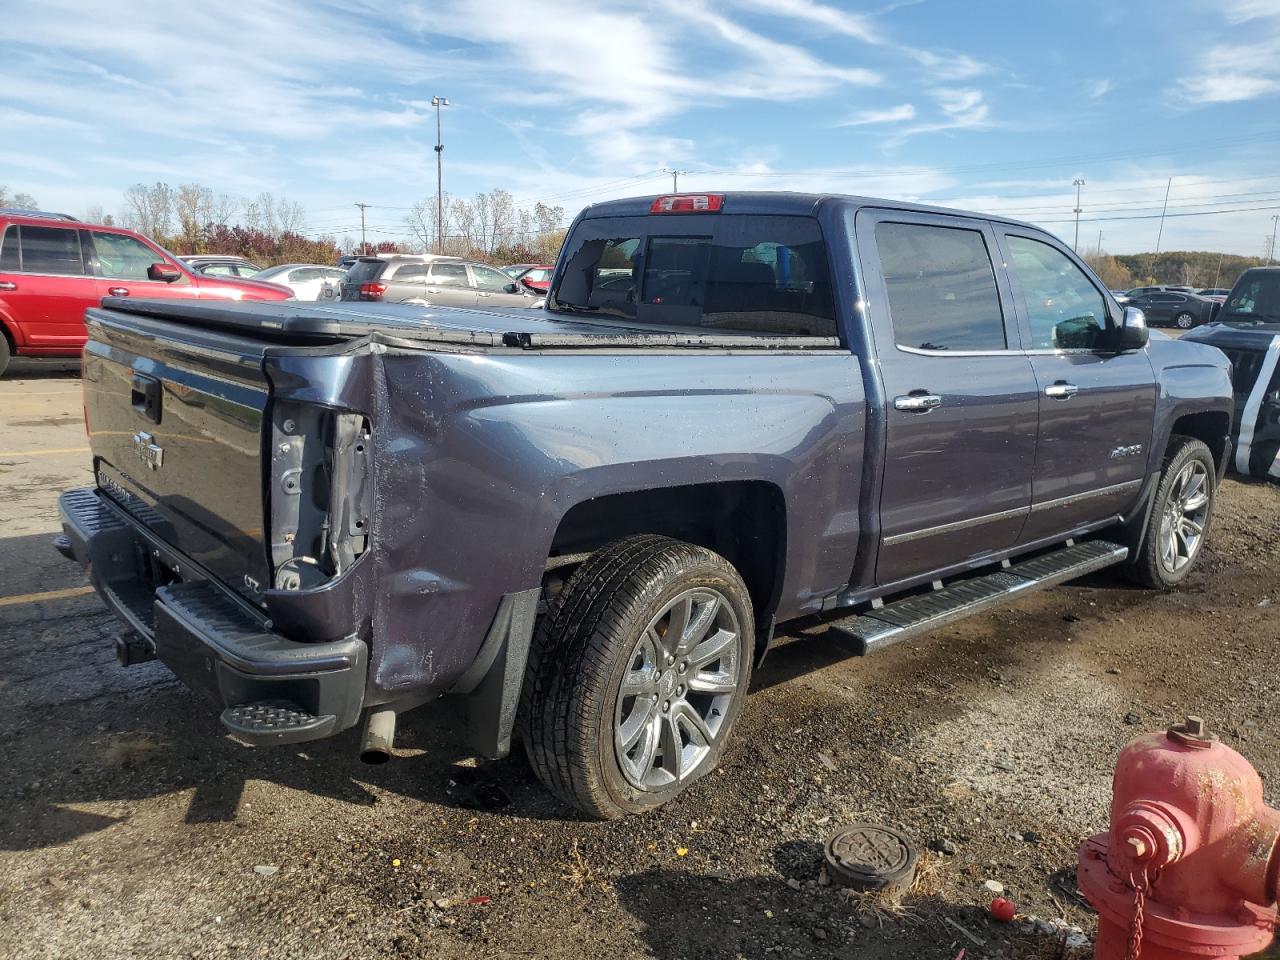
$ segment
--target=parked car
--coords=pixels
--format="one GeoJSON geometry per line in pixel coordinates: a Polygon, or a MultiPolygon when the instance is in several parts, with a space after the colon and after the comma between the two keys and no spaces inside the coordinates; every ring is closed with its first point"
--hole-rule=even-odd
{"type": "Polygon", "coordinates": [[[1220,303],[1224,302],[1230,290],[1226,288],[1205,288],[1195,291],[1197,295],[1211,299],[1220,303]]]}
{"type": "Polygon", "coordinates": [[[1178,292],[1167,290],[1130,297],[1128,304],[1143,311],[1149,324],[1153,326],[1172,326],[1185,330],[1210,321],[1221,304],[1215,301],[1190,292],[1178,292]]]}
{"type": "Polygon", "coordinates": [[[523,264],[513,264],[499,268],[505,273],[513,279],[517,279],[522,274],[538,265],[536,264],[525,263],[523,264]]]}
{"type": "MultiPolygon", "coordinates": [[[[318,312],[298,304],[113,303],[89,311],[85,407],[98,485],[63,494],[61,551],[85,565],[102,598],[133,630],[116,648],[125,665],[157,658],[220,706],[222,725],[248,744],[295,743],[329,736],[366,720],[362,752],[373,761],[390,756],[397,712],[436,699],[463,715],[473,751],[502,757],[518,736],[543,782],[564,801],[600,818],[652,810],[715,769],[777,623],[820,616],[830,641],[867,653],[1038,589],[1116,564],[1144,586],[1173,589],[1196,568],[1228,454],[1232,396],[1228,359],[1207,345],[1149,336],[1140,310],[1120,308],[1084,262],[1049,232],[1002,218],[833,195],[727,193],[619,200],[588,207],[570,227],[545,311],[487,311],[346,303],[318,312]]],[[[394,257],[351,269],[401,269],[394,257]]],[[[426,271],[472,265],[420,261],[426,271]]]]}
{"type": "Polygon", "coordinates": [[[309,301],[337,299],[339,286],[346,275],[346,271],[336,267],[314,264],[285,264],[267,268],[257,275],[256,279],[276,283],[287,287],[292,290],[296,299],[309,301]]]}
{"type": "Polygon", "coordinates": [[[287,288],[252,280],[226,279],[194,273],[187,265],[141,235],[122,228],[81,223],[65,216],[17,211],[0,214],[0,374],[6,368],[12,355],[28,357],[78,357],[86,339],[84,311],[106,297],[197,298],[276,300],[292,296],[287,288]]]}
{"type": "Polygon", "coordinates": [[[1235,407],[1233,419],[1234,456],[1231,463],[1238,473],[1280,481],[1280,267],[1264,267],[1246,270],[1229,293],[1215,324],[1199,328],[1183,338],[1213,345],[1224,352],[1232,364],[1235,407]]]}
{"type": "Polygon", "coordinates": [[[186,255],[178,257],[194,272],[210,276],[251,278],[257,276],[263,269],[243,257],[228,255],[211,255],[186,255]]]}
{"type": "Polygon", "coordinates": [[[374,301],[408,303],[423,306],[429,305],[491,308],[532,306],[534,298],[507,275],[496,268],[459,258],[426,254],[389,254],[360,258],[351,266],[341,285],[341,299],[345,301],[374,301]]]}
{"type": "Polygon", "coordinates": [[[357,259],[358,261],[360,255],[356,255],[344,255],[339,257],[336,264],[340,269],[347,270],[357,259]]]}

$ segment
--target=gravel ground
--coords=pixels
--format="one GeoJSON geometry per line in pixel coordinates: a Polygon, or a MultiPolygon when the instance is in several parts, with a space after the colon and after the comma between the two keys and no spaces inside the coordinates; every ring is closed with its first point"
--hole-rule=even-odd
{"type": "Polygon", "coordinates": [[[403,719],[396,760],[379,768],[359,764],[355,732],[299,749],[249,750],[224,737],[214,715],[156,663],[120,670],[109,648],[115,626],[76,568],[51,551],[57,492],[90,482],[77,383],[70,375],[39,370],[0,382],[0,643],[6,668],[0,681],[0,955],[8,958],[271,957],[724,957],[951,958],[964,946],[971,956],[1052,956],[1052,943],[985,919],[986,880],[999,881],[1024,913],[1068,919],[1092,934],[1094,920],[1074,899],[1075,848],[1081,838],[1104,827],[1114,755],[1130,737],[1198,712],[1274,784],[1280,776],[1274,707],[1280,688],[1275,652],[1280,635],[1280,488],[1231,480],[1224,485],[1206,557],[1183,591],[1168,596],[1139,591],[1100,574],[860,661],[819,636],[786,637],[761,668],[723,767],[657,814],[609,824],[583,822],[541,790],[521,756],[479,765],[461,758],[452,718],[428,707],[403,719]],[[861,819],[900,827],[926,850],[921,879],[897,910],[854,899],[820,881],[820,842],[836,825],[861,819]],[[948,919],[985,942],[977,948],[948,919]]]}

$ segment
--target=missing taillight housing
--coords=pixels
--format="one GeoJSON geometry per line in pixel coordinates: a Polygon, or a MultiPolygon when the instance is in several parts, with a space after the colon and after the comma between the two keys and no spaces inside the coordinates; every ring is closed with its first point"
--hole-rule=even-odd
{"type": "Polygon", "coordinates": [[[723,206],[724,196],[719,194],[672,194],[658,197],[651,203],[650,214],[702,213],[720,212],[723,206]]]}
{"type": "Polygon", "coordinates": [[[268,493],[273,584],[277,590],[309,589],[343,573],[368,547],[370,519],[370,424],[361,414],[335,411],[307,404],[282,401],[272,405],[272,442],[268,493]]]}

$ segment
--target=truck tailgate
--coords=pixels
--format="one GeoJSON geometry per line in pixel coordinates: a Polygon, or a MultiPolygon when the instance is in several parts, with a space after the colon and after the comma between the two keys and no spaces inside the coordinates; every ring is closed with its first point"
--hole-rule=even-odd
{"type": "Polygon", "coordinates": [[[157,318],[94,310],[88,316],[89,335],[83,366],[85,414],[98,484],[112,499],[159,537],[234,589],[255,600],[256,588],[269,583],[264,527],[263,430],[270,386],[263,372],[264,343],[202,330],[157,318]]]}

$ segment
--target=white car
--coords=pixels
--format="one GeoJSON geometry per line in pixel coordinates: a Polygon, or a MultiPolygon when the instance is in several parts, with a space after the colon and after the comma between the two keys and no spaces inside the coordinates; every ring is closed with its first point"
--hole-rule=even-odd
{"type": "Polygon", "coordinates": [[[255,279],[264,280],[288,287],[293,291],[296,299],[302,301],[329,300],[338,299],[341,280],[346,276],[346,271],[334,266],[311,264],[283,264],[266,269],[256,275],[255,279]]]}

